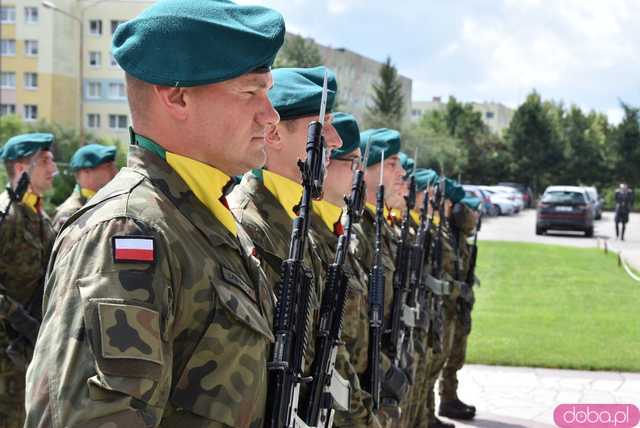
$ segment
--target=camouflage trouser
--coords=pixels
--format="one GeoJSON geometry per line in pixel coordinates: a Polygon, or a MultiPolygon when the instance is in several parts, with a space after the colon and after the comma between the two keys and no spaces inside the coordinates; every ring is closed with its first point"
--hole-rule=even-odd
{"type": "Polygon", "coordinates": [[[425,369],[425,382],[422,387],[424,388],[423,394],[426,394],[427,398],[425,404],[418,407],[413,427],[428,427],[428,421],[435,416],[435,403],[433,397],[435,384],[442,369],[450,353],[453,341],[455,320],[456,316],[456,308],[455,301],[449,298],[444,298],[444,328],[442,353],[434,353],[433,349],[429,348],[427,354],[427,363],[425,369]]]}
{"type": "Polygon", "coordinates": [[[414,335],[415,347],[417,356],[416,361],[416,368],[414,380],[414,384],[410,391],[409,406],[404,414],[406,415],[407,427],[420,426],[418,419],[419,412],[419,408],[424,405],[426,398],[426,393],[425,386],[427,375],[428,349],[427,344],[427,332],[420,329],[414,329],[414,335]]]}
{"type": "Polygon", "coordinates": [[[439,382],[439,392],[441,400],[454,400],[458,398],[457,393],[458,384],[457,373],[463,366],[465,362],[468,338],[469,336],[468,331],[462,323],[460,319],[456,316],[452,346],[450,354],[442,370],[439,382]]]}
{"type": "Polygon", "coordinates": [[[0,428],[22,428],[25,420],[24,400],[25,388],[25,373],[15,369],[12,362],[4,355],[0,355],[0,428]]]}

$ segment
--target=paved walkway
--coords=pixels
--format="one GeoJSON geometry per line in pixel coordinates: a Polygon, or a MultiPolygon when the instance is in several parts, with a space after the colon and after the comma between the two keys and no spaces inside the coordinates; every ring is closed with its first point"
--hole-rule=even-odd
{"type": "Polygon", "coordinates": [[[552,231],[542,236],[535,235],[535,222],[536,214],[535,210],[527,210],[516,215],[487,218],[483,221],[482,229],[479,235],[479,240],[496,240],[539,243],[548,244],[574,246],[588,248],[602,247],[606,241],[609,249],[616,252],[621,252],[624,259],[638,271],[640,271],[640,213],[631,213],[624,242],[615,238],[615,226],[613,220],[614,214],[610,212],[605,212],[602,219],[595,222],[594,238],[586,238],[583,233],[573,232],[552,231]]]}
{"type": "Polygon", "coordinates": [[[464,401],[477,407],[478,411],[475,420],[463,422],[450,420],[460,427],[505,428],[533,428],[554,427],[553,412],[557,405],[570,403],[633,404],[640,407],[640,373],[602,372],[475,365],[467,365],[460,372],[459,396],[464,401]]]}

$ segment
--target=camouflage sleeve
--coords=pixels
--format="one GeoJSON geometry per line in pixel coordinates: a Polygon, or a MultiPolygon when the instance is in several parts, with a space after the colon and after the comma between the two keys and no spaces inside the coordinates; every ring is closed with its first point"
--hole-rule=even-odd
{"type": "Polygon", "coordinates": [[[171,254],[162,235],[153,229],[127,218],[106,221],[91,227],[68,226],[56,243],[46,282],[43,307],[45,312],[32,362],[27,373],[26,400],[27,426],[68,427],[153,427],[159,425],[168,396],[171,383],[172,361],[173,292],[170,262],[171,254]],[[149,237],[153,239],[153,263],[116,263],[112,242],[114,236],[149,237]]]}

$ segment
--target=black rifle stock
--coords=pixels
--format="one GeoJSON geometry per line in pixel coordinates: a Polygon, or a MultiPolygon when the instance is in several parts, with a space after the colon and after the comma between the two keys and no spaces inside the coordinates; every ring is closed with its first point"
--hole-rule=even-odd
{"type": "Polygon", "coordinates": [[[7,191],[9,194],[9,202],[2,213],[2,217],[0,219],[0,228],[1,228],[10,210],[13,203],[21,201],[25,194],[28,189],[30,182],[29,174],[25,170],[21,175],[19,179],[15,189],[12,189],[11,185],[7,183],[7,191]]]}
{"type": "Polygon", "coordinates": [[[424,266],[429,257],[431,241],[430,237],[432,222],[428,218],[428,210],[429,200],[428,191],[425,191],[425,196],[423,204],[420,214],[420,223],[414,244],[411,251],[412,255],[411,269],[409,281],[409,292],[407,305],[414,310],[420,326],[426,330],[428,324],[427,320],[422,319],[422,311],[424,303],[426,290],[426,286],[423,281],[424,266]]]}
{"type": "Polygon", "coordinates": [[[316,339],[315,355],[311,367],[311,372],[313,377],[307,406],[304,413],[304,420],[309,426],[322,427],[331,427],[335,411],[333,407],[333,398],[330,391],[331,381],[334,374],[337,349],[341,343],[340,338],[345,305],[348,293],[348,278],[344,270],[344,265],[349,247],[353,223],[357,223],[363,205],[364,187],[364,173],[361,169],[354,171],[350,197],[345,197],[346,209],[346,219],[343,232],[338,239],[334,262],[329,266],[320,311],[319,326],[316,339]]]}
{"type": "Polygon", "coordinates": [[[381,380],[380,373],[381,345],[384,314],[384,308],[385,270],[382,261],[382,231],[384,219],[384,198],[385,188],[381,182],[376,195],[376,226],[375,241],[373,265],[369,274],[368,283],[368,297],[369,303],[368,307],[369,325],[368,365],[364,375],[365,390],[372,396],[374,413],[380,408],[380,398],[381,380]]]}
{"type": "MultiPolygon", "coordinates": [[[[436,280],[441,280],[443,276],[443,231],[445,220],[444,204],[445,202],[445,177],[441,176],[435,199],[434,210],[438,210],[439,221],[435,239],[434,238],[432,257],[432,275],[436,280]]],[[[431,292],[428,299],[428,310],[431,317],[429,325],[429,341],[436,353],[441,353],[443,346],[443,330],[444,326],[443,303],[443,299],[441,295],[431,292]]]]}
{"type": "Polygon", "coordinates": [[[387,348],[390,356],[394,361],[394,365],[402,368],[406,368],[407,362],[402,360],[404,347],[414,325],[415,321],[411,323],[406,319],[406,299],[408,291],[408,283],[411,259],[411,246],[409,242],[410,212],[415,206],[415,176],[410,177],[409,193],[405,197],[406,209],[401,228],[401,238],[396,252],[395,269],[393,279],[393,288],[394,292],[389,332],[387,348]]]}
{"type": "Polygon", "coordinates": [[[294,220],[288,259],[283,262],[281,272],[281,280],[274,323],[275,340],[272,359],[267,365],[268,371],[268,390],[269,404],[267,410],[266,426],[272,428],[285,428],[304,426],[298,414],[298,404],[300,383],[307,383],[311,380],[304,377],[304,352],[306,348],[312,277],[310,272],[303,264],[308,232],[311,200],[322,197],[322,186],[324,178],[324,139],[322,135],[322,123],[317,121],[309,124],[306,148],[307,157],[305,161],[297,161],[302,175],[303,193],[298,209],[298,217],[294,220]]]}

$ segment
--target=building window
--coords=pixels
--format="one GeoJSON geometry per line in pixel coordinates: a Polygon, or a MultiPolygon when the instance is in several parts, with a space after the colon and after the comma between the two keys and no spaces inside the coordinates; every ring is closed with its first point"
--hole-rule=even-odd
{"type": "Polygon", "coordinates": [[[15,23],[16,17],[16,11],[15,7],[1,7],[0,10],[0,23],[7,24],[11,24],[15,23]]]}
{"type": "Polygon", "coordinates": [[[38,87],[38,75],[37,73],[29,72],[25,72],[24,75],[25,84],[25,88],[30,89],[37,89],[38,87]]]}
{"type": "Polygon", "coordinates": [[[25,10],[25,23],[37,23],[39,18],[38,13],[38,8],[36,7],[25,7],[24,12],[25,10]]]}
{"type": "Polygon", "coordinates": [[[110,66],[112,67],[119,68],[119,65],[116,60],[112,53],[110,53],[110,66]]]}
{"type": "Polygon", "coordinates": [[[37,105],[24,105],[24,120],[30,121],[34,121],[37,120],[38,116],[38,109],[37,105]]]}
{"type": "Polygon", "coordinates": [[[128,119],[127,115],[123,115],[109,114],[109,128],[114,129],[127,129],[128,123],[128,119]]]}
{"type": "Polygon", "coordinates": [[[5,56],[15,56],[16,52],[16,41],[13,39],[1,39],[0,42],[0,55],[5,56]]]}
{"type": "Polygon", "coordinates": [[[125,21],[119,20],[111,20],[111,34],[114,34],[118,26],[119,25],[125,21]]]}
{"type": "Polygon", "coordinates": [[[100,36],[102,35],[102,21],[100,20],[90,20],[89,24],[89,32],[91,35],[100,36]]]}
{"type": "Polygon", "coordinates": [[[38,41],[36,40],[25,40],[25,55],[28,56],[37,56],[38,54],[38,41]]]}
{"type": "Polygon", "coordinates": [[[10,115],[16,113],[16,105],[14,104],[0,104],[0,116],[10,115]]]}
{"type": "Polygon", "coordinates": [[[88,82],[87,85],[87,98],[92,99],[96,99],[101,97],[101,83],[99,82],[88,82]]]}
{"type": "Polygon", "coordinates": [[[101,52],[97,51],[90,51],[89,54],[89,65],[92,67],[100,67],[101,65],[101,52]]]}
{"type": "Polygon", "coordinates": [[[488,111],[486,112],[485,113],[485,118],[488,119],[493,119],[494,117],[494,112],[488,111]]]}
{"type": "Polygon", "coordinates": [[[126,99],[125,87],[124,83],[116,82],[113,82],[109,83],[109,98],[112,99],[126,99]]]}
{"type": "Polygon", "coordinates": [[[90,128],[100,128],[100,114],[91,113],[87,115],[87,127],[90,128]]]}
{"type": "Polygon", "coordinates": [[[16,73],[14,72],[1,72],[0,75],[0,87],[10,89],[15,89],[16,87],[16,73]]]}

